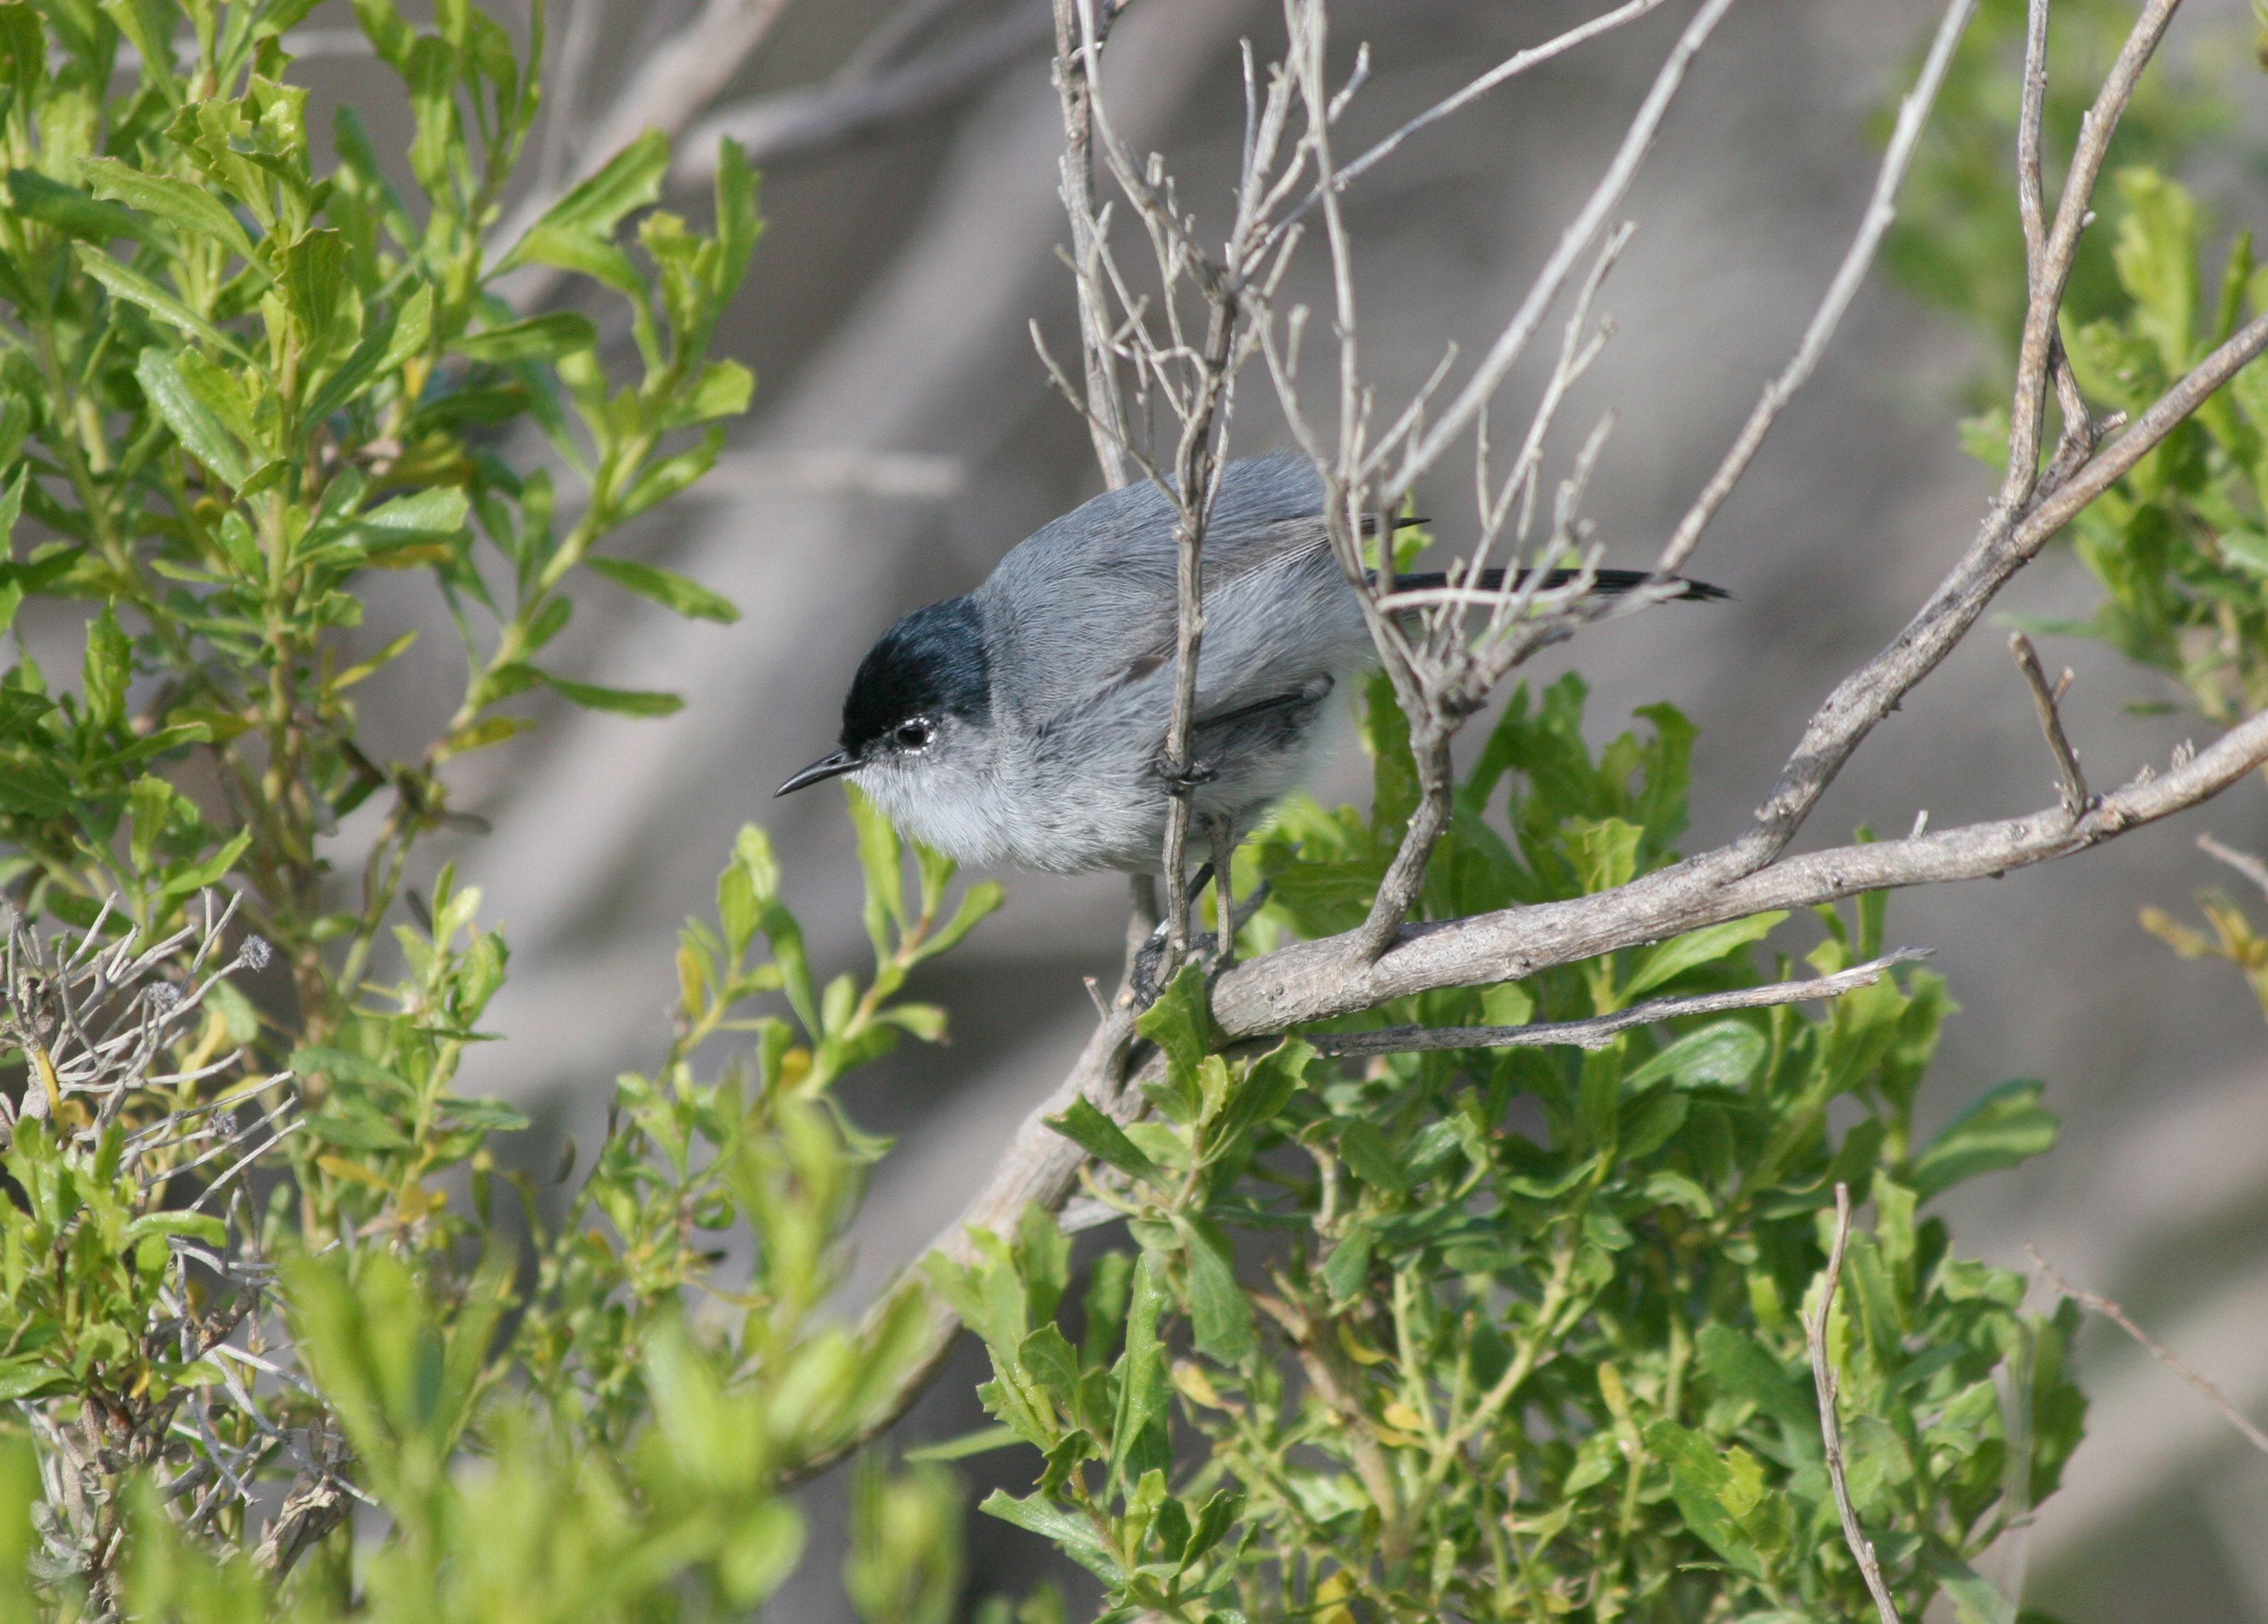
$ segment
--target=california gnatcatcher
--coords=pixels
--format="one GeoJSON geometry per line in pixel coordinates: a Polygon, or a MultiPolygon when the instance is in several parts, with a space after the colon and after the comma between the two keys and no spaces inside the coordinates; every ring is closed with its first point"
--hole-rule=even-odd
{"type": "MultiPolygon", "coordinates": [[[[1171,787],[1162,761],[1174,693],[1177,609],[1175,516],[1166,496],[1145,481],[1097,496],[1017,545],[975,592],[917,610],[897,621],[864,658],[845,699],[838,749],[793,775],[777,795],[850,774],[903,833],[967,864],[1011,864],[1062,873],[1103,868],[1160,874],[1171,787]]],[[[1204,623],[1187,781],[1196,824],[1245,833],[1305,775],[1322,734],[1327,696],[1378,662],[1358,599],[1327,542],[1322,483],[1304,458],[1284,454],[1233,462],[1225,469],[1203,539],[1204,623]]],[[[1621,593],[1652,578],[1641,571],[1598,570],[1593,591],[1621,593]]],[[[1436,575],[1396,577],[1397,590],[1444,585],[1436,575]]],[[[1720,588],[1685,581],[1682,598],[1722,598],[1720,588]]],[[[1487,571],[1477,585],[1497,591],[1502,572],[1487,571]]],[[[1558,570],[1544,584],[1561,584],[1575,573],[1558,570]]]]}

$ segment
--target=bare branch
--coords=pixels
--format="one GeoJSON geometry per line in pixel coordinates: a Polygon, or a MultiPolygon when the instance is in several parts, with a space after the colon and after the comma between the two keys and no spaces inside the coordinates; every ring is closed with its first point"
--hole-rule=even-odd
{"type": "Polygon", "coordinates": [[[827,85],[773,94],[725,107],[695,127],[681,144],[671,176],[679,185],[705,182],[715,175],[720,141],[729,138],[742,145],[750,164],[777,165],[782,160],[836,147],[926,114],[990,83],[1003,69],[1036,48],[1049,36],[1049,13],[1045,0],[1037,0],[909,62],[839,78],[827,85]]]}
{"type": "Polygon", "coordinates": [[[1706,525],[1734,489],[1782,409],[1813,373],[1871,266],[1883,236],[1896,217],[1896,202],[1926,123],[1959,42],[1977,9],[1977,0],[1949,0],[1920,73],[1900,105],[1899,114],[1861,224],[1794,353],[1779,375],[1771,380],[1725,458],[1680,522],[1656,565],[1657,573],[1672,574],[1689,558],[1706,525]]]}
{"type": "Polygon", "coordinates": [[[1213,1017],[1225,1036],[1233,1039],[1368,1008],[1393,998],[1450,986],[1487,985],[1768,910],[1808,907],[1868,892],[1984,878],[2078,852],[2200,803],[2268,762],[2268,711],[2241,724],[2184,763],[2102,795],[2074,821],[2058,806],[2022,817],[1955,827],[1911,839],[1846,846],[1785,858],[1761,871],[1727,880],[1716,877],[1718,853],[1705,854],[1611,891],[1447,922],[1406,926],[1394,949],[1373,962],[1363,959],[1346,936],[1293,944],[1229,972],[1214,987],[1213,1017]]]}
{"type": "Polygon", "coordinates": [[[1616,1013],[1586,1019],[1509,1026],[1433,1028],[1406,1026],[1346,1033],[1308,1034],[1304,1040],[1320,1053],[1330,1055],[1362,1055],[1490,1047],[1575,1046],[1587,1049],[1602,1048],[1625,1030],[1676,1018],[1827,999],[1875,983],[1890,967],[1929,958],[1928,950],[1904,949],[1831,975],[1719,993],[1652,1000],[1616,1013]]]}
{"type": "Polygon", "coordinates": [[[2078,471],[2021,512],[1996,508],[1968,550],[1894,642],[1842,682],[1820,708],[1742,838],[1704,859],[1734,874],[1751,873],[1784,851],[1818,799],[1873,727],[1958,643],[2003,584],[2056,533],[2124,474],[2250,361],[2268,348],[2268,314],[2238,331],[2078,471]]]}
{"type": "Polygon", "coordinates": [[[1732,4],[1732,0],[1705,0],[1664,62],[1613,160],[1575,219],[1569,224],[1530,290],[1473,376],[1438,421],[1403,453],[1398,468],[1385,487],[1382,505],[1390,508],[1473,423],[1517,361],[1572,273],[1576,262],[1625,195],[1681,87],[1690,64],[1732,4]]]}
{"type": "MultiPolygon", "coordinates": [[[[2082,229],[2092,217],[2091,201],[2112,136],[2144,70],[2181,0],[2148,0],[2084,120],[2054,222],[2033,272],[2031,291],[2019,355],[2009,443],[2009,459],[1998,502],[2003,509],[2015,510],[2032,495],[2036,485],[2046,386],[2057,342],[2058,319],[2082,229]]],[[[2043,29],[2044,17],[2035,20],[2043,29]]]]}
{"type": "MultiPolygon", "coordinates": [[[[1626,0],[1624,4],[1536,46],[1525,48],[1409,121],[1336,173],[1330,189],[1341,191],[1400,147],[1410,136],[1450,116],[1510,79],[1607,32],[1638,19],[1657,9],[1665,0],[1626,0]]],[[[1321,184],[1297,208],[1288,212],[1271,232],[1271,239],[1291,229],[1322,198],[1321,184]]]]}
{"type": "Polygon", "coordinates": [[[2232,1404],[2214,1384],[2191,1368],[2175,1354],[2141,1328],[2116,1301],[2071,1288],[2048,1262],[2035,1245],[2027,1241],[2025,1251],[2057,1291],[2111,1320],[2164,1366],[2198,1392],[2257,1449],[2268,1454],[2268,1436],[2232,1404]]]}
{"type": "Polygon", "coordinates": [[[1845,1538],[1876,1605],[1881,1624],[1901,1624],[1882,1575],[1874,1548],[1863,1534],[1850,1495],[1841,1444],[1837,1411],[1838,1377],[1827,1346],[1827,1331],[1851,1229],[1852,1209],[1847,1185],[1837,1183],[1837,1224],[1815,1314],[1805,1317],[1806,1341],[1814,1377],[1828,1472],[1845,1538]]]}

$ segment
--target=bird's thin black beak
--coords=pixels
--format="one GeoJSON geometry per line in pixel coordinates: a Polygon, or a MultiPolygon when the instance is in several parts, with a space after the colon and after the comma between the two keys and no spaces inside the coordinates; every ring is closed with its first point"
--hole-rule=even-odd
{"type": "Polygon", "coordinates": [[[854,770],[862,764],[849,750],[837,750],[795,774],[774,793],[776,798],[854,770]]]}

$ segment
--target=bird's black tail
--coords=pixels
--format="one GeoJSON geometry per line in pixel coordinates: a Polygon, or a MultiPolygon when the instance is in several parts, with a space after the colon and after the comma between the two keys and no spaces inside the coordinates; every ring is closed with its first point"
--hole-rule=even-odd
{"type": "MultiPolygon", "coordinates": [[[[1650,572],[1629,570],[1601,569],[1594,573],[1592,592],[1612,597],[1626,593],[1655,578],[1650,572]]],[[[1395,590],[1403,592],[1447,588],[1452,582],[1444,571],[1396,575],[1395,590]]],[[[1682,588],[1675,598],[1692,600],[1727,599],[1730,595],[1726,590],[1706,583],[1671,577],[1682,588]]],[[[1505,590],[1507,572],[1498,569],[1483,570],[1477,579],[1464,583],[1485,592],[1505,590]]],[[[1577,578],[1581,571],[1557,568],[1543,573],[1542,587],[1544,591],[1560,587],[1577,578]]],[[[1512,580],[1514,590],[1526,586],[1533,571],[1521,570],[1512,580]]]]}

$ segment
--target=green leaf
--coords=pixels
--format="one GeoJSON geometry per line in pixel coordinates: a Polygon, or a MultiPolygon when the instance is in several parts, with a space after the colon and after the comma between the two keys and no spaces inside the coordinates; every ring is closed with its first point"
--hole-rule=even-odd
{"type": "Polygon", "coordinates": [[[352,349],[361,337],[363,306],[347,268],[347,246],[342,233],[332,228],[308,231],[282,251],[281,280],[286,306],[301,328],[305,346],[301,364],[309,371],[327,367],[352,349]]]}
{"type": "Polygon", "coordinates": [[[1233,1246],[1226,1234],[1211,1222],[1177,1212],[1172,1215],[1173,1226],[1183,1243],[1186,1254],[1194,1341],[1199,1351],[1219,1363],[1234,1365],[1251,1355],[1256,1346],[1253,1304],[1235,1278],[1233,1246]]]}
{"type": "Polygon", "coordinates": [[[553,312],[459,338],[450,348],[478,363],[502,364],[523,361],[552,361],[565,354],[593,348],[599,340],[596,327],[588,318],[571,312],[553,312]]]}
{"type": "Polygon", "coordinates": [[[1915,1158],[1906,1182],[1920,1202],[1981,1174],[2013,1168],[2053,1147],[2061,1120],[2039,1104],[2045,1084],[2036,1079],[2015,1079],[1994,1088],[1945,1127],[1915,1158]]]}
{"type": "Polygon", "coordinates": [[[689,487],[711,469],[724,444],[723,430],[712,426],[696,446],[644,467],[617,503],[615,512],[618,523],[636,517],[689,487]]]}
{"type": "Polygon", "coordinates": [[[1737,1019],[1726,1019],[1686,1035],[1631,1071],[1623,1081],[1624,1089],[1633,1091],[1671,1079],[1683,1088],[1738,1088],[1745,1085],[1769,1049],[1768,1040],[1756,1027],[1737,1019]]]}
{"type": "Polygon", "coordinates": [[[149,1235],[181,1236],[201,1240],[210,1246],[218,1247],[226,1244],[226,1224],[217,1216],[188,1211],[173,1210],[147,1214],[130,1222],[124,1231],[124,1240],[129,1245],[149,1235]]]}
{"type": "Polygon", "coordinates": [[[251,843],[252,831],[247,829],[240,832],[205,860],[177,872],[167,878],[159,894],[166,898],[190,894],[217,881],[229,872],[251,843]]]}
{"type": "Polygon", "coordinates": [[[949,952],[970,933],[985,917],[1000,908],[1005,900],[1005,889],[998,882],[987,880],[968,885],[955,913],[945,925],[932,931],[914,953],[917,963],[949,952]]]}
{"type": "MultiPolygon", "coordinates": [[[[497,262],[490,275],[501,274],[526,261],[558,265],[560,250],[609,238],[624,215],[657,202],[669,160],[669,142],[659,130],[650,129],[641,133],[591,177],[575,187],[541,215],[529,231],[497,262]]],[[[561,265],[561,268],[579,269],[580,266],[561,265]]]]}
{"type": "Polygon", "coordinates": [[[1735,1444],[1721,1457],[1705,1437],[1666,1419],[1654,1422],[1643,1434],[1646,1449],[1670,1468],[1673,1497],[1688,1526],[1736,1569],[1760,1578],[1765,1568],[1755,1546],[1740,1525],[1740,1516],[1755,1504],[1762,1488],[1755,1458],[1735,1444]]]}
{"type": "Polygon", "coordinates": [[[685,577],[646,564],[622,560],[593,557],[585,561],[593,571],[632,592],[688,618],[728,624],[737,621],[741,614],[730,600],[685,577]]]}
{"type": "Polygon", "coordinates": [[[313,1113],[304,1118],[308,1133],[325,1143],[348,1149],[372,1150],[402,1150],[410,1148],[411,1142],[402,1131],[392,1124],[373,1119],[313,1113]]]}
{"type": "Polygon", "coordinates": [[[1809,1384],[1793,1378],[1749,1334],[1720,1321],[1712,1321],[1702,1328],[1695,1341],[1702,1370],[1718,1391],[1756,1405],[1763,1412],[1794,1429],[1808,1430],[1817,1427],[1818,1413],[1809,1384]]]}
{"type": "Polygon", "coordinates": [[[1208,980],[1199,966],[1185,965],[1154,1003],[1136,1019],[1136,1031],[1162,1050],[1175,1077],[1192,1076],[1213,1046],[1208,980]]]}
{"type": "Polygon", "coordinates": [[[1760,939],[1789,916],[1785,910],[1777,910],[1695,930],[1661,944],[1647,957],[1622,991],[1625,998],[1633,999],[1694,967],[1728,957],[1742,946],[1760,939]]]}
{"type": "Polygon", "coordinates": [[[485,1097],[469,1099],[444,1095],[436,1103],[457,1125],[489,1132],[509,1132],[524,1130],[530,1126],[530,1120],[522,1113],[501,1101],[485,1097]]]}
{"type": "MultiPolygon", "coordinates": [[[[69,1371],[58,1369],[39,1358],[27,1356],[0,1361],[0,1401],[14,1401],[69,1391],[72,1385],[69,1371]]],[[[27,1613],[18,1615],[27,1619],[35,1616],[27,1613]]]]}
{"type": "Polygon", "coordinates": [[[1126,1575],[1103,1545],[1094,1524],[1078,1513],[1052,1503],[1037,1494],[1019,1501],[996,1488],[980,1505],[978,1510],[1052,1540],[1066,1554],[1111,1584],[1123,1584],[1126,1575]]]}
{"type": "Polygon", "coordinates": [[[1165,1425],[1167,1387],[1164,1347],[1159,1335],[1159,1319],[1167,1304],[1161,1261],[1147,1250],[1137,1260],[1126,1322],[1124,1349],[1117,1366],[1118,1385],[1110,1451],[1112,1478],[1121,1483],[1136,1482],[1145,1470],[1171,1462],[1171,1452],[1165,1425]]]}
{"type": "Polygon", "coordinates": [[[1046,1124],[1108,1165],[1160,1188],[1167,1187],[1167,1179],[1151,1158],[1129,1139],[1117,1123],[1082,1096],[1061,1115],[1044,1119],[1046,1124]]]}
{"type": "Polygon", "coordinates": [[[302,1047],[294,1049],[288,1062],[289,1069],[302,1077],[319,1072],[335,1079],[380,1088],[414,1099],[416,1091],[406,1080],[381,1063],[346,1051],[320,1047],[302,1047]]]}
{"type": "Polygon", "coordinates": [[[1375,1232],[1367,1222],[1359,1221],[1351,1225],[1324,1262],[1321,1275],[1335,1303],[1352,1302],[1362,1291],[1369,1276],[1375,1232]]]}
{"type": "Polygon", "coordinates": [[[119,625],[112,606],[107,603],[89,626],[85,652],[83,681],[88,716],[97,727],[107,730],[123,725],[126,692],[131,679],[132,642],[119,625]]]}
{"type": "Polygon", "coordinates": [[[687,424],[708,422],[719,417],[738,415],[747,412],[755,386],[755,377],[745,366],[726,359],[704,365],[696,382],[675,405],[674,419],[687,424]]]}
{"type": "Polygon", "coordinates": [[[114,202],[97,201],[85,193],[30,170],[19,169],[9,171],[6,187],[14,212],[91,243],[101,246],[119,238],[131,239],[153,246],[160,246],[160,239],[137,214],[114,202]]]}
{"type": "Polygon", "coordinates": [[[193,312],[149,278],[115,261],[92,245],[78,242],[73,246],[82,268],[107,289],[115,298],[135,304],[188,334],[202,340],[214,349],[241,358],[242,351],[235,341],[211,323],[193,312]]]}
{"type": "Polygon", "coordinates": [[[654,717],[669,716],[683,709],[684,702],[681,696],[663,692],[616,689],[571,681],[542,672],[544,681],[563,697],[579,707],[630,716],[654,717]]]}
{"type": "Polygon", "coordinates": [[[1339,1149],[1349,1167],[1364,1181],[1398,1196],[1408,1194],[1409,1184],[1403,1170],[1380,1130],[1368,1121],[1358,1120],[1348,1123],[1340,1135],[1339,1149]]]}
{"type": "Polygon", "coordinates": [[[249,262],[255,260],[255,246],[242,224],[220,199],[207,189],[176,178],[149,173],[109,157],[93,157],[81,160],[81,173],[88,180],[95,197],[120,202],[134,210],[165,221],[185,231],[221,243],[238,257],[249,262]]]}
{"type": "Polygon", "coordinates": [[[245,483],[247,471],[243,457],[224,423],[190,386],[177,358],[152,346],[142,350],[134,371],[144,394],[184,449],[233,490],[245,483]]]}

